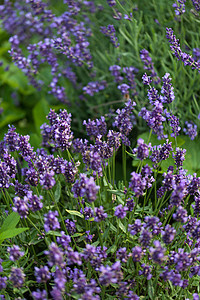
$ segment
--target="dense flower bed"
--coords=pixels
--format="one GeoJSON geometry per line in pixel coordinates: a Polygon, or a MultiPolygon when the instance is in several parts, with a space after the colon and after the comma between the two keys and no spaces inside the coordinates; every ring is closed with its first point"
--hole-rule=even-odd
{"type": "MultiPolygon", "coordinates": [[[[192,147],[188,149],[186,141],[191,140],[195,144],[198,137],[197,115],[195,121],[186,119],[182,122],[176,107],[176,91],[172,84],[172,76],[169,71],[159,77],[148,49],[140,49],[139,55],[145,69],[139,81],[134,80],[140,70],[133,66],[121,66],[114,63],[110,65],[109,71],[118,89],[122,95],[121,105],[105,114],[83,120],[83,128],[74,134],[72,126],[74,116],[70,112],[70,108],[50,109],[45,122],[41,126],[41,146],[35,147],[31,144],[29,135],[19,133],[14,124],[9,126],[0,143],[0,248],[0,299],[86,299],[199,299],[200,253],[200,178],[198,174],[186,169],[192,147]],[[145,105],[139,104],[138,97],[140,90],[145,89],[145,105]],[[134,130],[141,125],[147,132],[136,136],[143,131],[138,129],[135,139],[134,130]],[[189,137],[181,135],[181,131],[189,137]]],[[[90,69],[94,68],[89,46],[89,39],[92,35],[89,17],[103,9],[101,5],[91,1],[63,1],[69,8],[60,16],[55,15],[43,1],[30,0],[11,2],[7,0],[0,8],[3,27],[13,36],[9,39],[12,46],[10,53],[14,61],[36,88],[42,88],[42,83],[37,77],[40,69],[47,63],[51,68],[50,93],[64,103],[70,102],[65,93],[65,86],[57,84],[64,75],[77,87],[77,74],[72,71],[70,63],[81,68],[84,64],[90,69]],[[68,61],[67,68],[60,63],[58,54],[55,49],[66,56],[68,61]],[[21,44],[27,44],[28,55],[23,54],[21,44]],[[33,34],[44,39],[33,43],[33,34]],[[77,14],[81,18],[85,17],[85,23],[76,21],[77,14]]],[[[179,42],[171,28],[166,28],[166,38],[169,42],[172,54],[193,72],[200,72],[199,49],[195,48],[194,57],[182,50],[179,42]]],[[[108,88],[109,84],[104,78],[98,78],[81,87],[85,94],[92,96],[108,88]]],[[[114,9],[115,19],[133,22],[133,14],[124,8],[123,14],[114,7],[117,6],[123,10],[121,1],[109,1],[105,4],[114,9]]],[[[110,39],[112,47],[118,49],[122,40],[118,39],[113,25],[101,26],[101,33],[110,39]]],[[[176,22],[181,22],[185,11],[185,1],[178,1],[173,6],[176,22]]],[[[199,1],[191,1],[195,14],[199,13],[199,1]]]]}

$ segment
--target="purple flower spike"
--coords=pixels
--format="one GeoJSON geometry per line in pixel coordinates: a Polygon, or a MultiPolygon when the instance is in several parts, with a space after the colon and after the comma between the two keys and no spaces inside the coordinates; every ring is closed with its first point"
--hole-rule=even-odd
{"type": "Polygon", "coordinates": [[[10,276],[9,278],[15,288],[21,288],[23,286],[25,279],[25,275],[22,270],[23,269],[12,267],[10,276]]]}
{"type": "Polygon", "coordinates": [[[99,280],[101,284],[107,286],[114,283],[118,283],[122,281],[121,280],[123,276],[121,269],[121,265],[119,261],[116,261],[111,267],[109,266],[105,266],[107,267],[101,266],[100,269],[100,275],[99,280]]]}
{"type": "Polygon", "coordinates": [[[161,100],[163,103],[167,103],[170,104],[175,98],[173,90],[174,88],[172,87],[170,75],[169,73],[166,73],[162,79],[163,79],[163,85],[161,91],[161,92],[163,95],[162,97],[161,95],[161,100]]]}
{"type": "Polygon", "coordinates": [[[176,230],[168,224],[167,226],[166,224],[165,230],[161,231],[161,233],[163,240],[165,244],[170,244],[174,239],[176,232],[176,230]]]}
{"type": "Polygon", "coordinates": [[[144,69],[149,71],[151,74],[152,80],[153,80],[155,84],[159,84],[161,80],[160,79],[157,75],[157,73],[155,71],[154,66],[154,62],[153,64],[152,59],[149,54],[149,53],[146,49],[142,49],[140,52],[140,56],[142,61],[144,64],[144,69]]]}
{"type": "Polygon", "coordinates": [[[60,228],[60,225],[57,218],[58,214],[58,213],[56,210],[55,212],[49,211],[48,213],[44,215],[44,228],[46,232],[50,231],[51,230],[55,230],[60,228]]]}
{"type": "Polygon", "coordinates": [[[121,219],[125,218],[126,214],[126,211],[129,209],[127,207],[123,207],[121,203],[120,206],[119,204],[116,208],[115,206],[115,211],[114,215],[118,218],[121,219]]]}
{"type": "Polygon", "coordinates": [[[118,88],[122,93],[123,94],[128,94],[129,92],[130,86],[126,84],[122,84],[118,86],[118,88]]]}
{"type": "Polygon", "coordinates": [[[86,85],[88,86],[83,87],[83,89],[84,93],[89,95],[92,96],[96,93],[98,93],[100,91],[105,89],[107,85],[107,83],[104,79],[103,81],[90,82],[86,85]]]}
{"type": "Polygon", "coordinates": [[[185,64],[183,65],[188,65],[192,67],[192,69],[198,69],[196,70],[200,71],[200,63],[194,60],[194,58],[190,55],[182,51],[180,47],[179,41],[174,34],[172,29],[170,28],[166,28],[166,32],[167,32],[166,36],[170,44],[170,47],[173,53],[177,58],[177,59],[182,61],[185,64]]]}
{"type": "Polygon", "coordinates": [[[110,39],[111,43],[115,46],[114,47],[118,48],[120,44],[119,45],[118,40],[116,36],[116,32],[114,26],[112,25],[108,25],[107,27],[103,26],[101,27],[101,31],[105,36],[110,37],[110,39]]]}
{"type": "Polygon", "coordinates": [[[177,212],[173,214],[173,218],[178,222],[186,223],[188,219],[187,214],[187,210],[186,210],[181,206],[179,206],[176,211],[177,212]]]}
{"type": "Polygon", "coordinates": [[[150,85],[152,81],[151,77],[149,76],[145,73],[142,77],[143,83],[143,84],[148,85],[150,85]]]}
{"type": "Polygon", "coordinates": [[[114,0],[107,0],[108,5],[111,7],[115,6],[116,5],[116,1],[114,0]]]}
{"type": "Polygon", "coordinates": [[[15,261],[20,260],[18,259],[24,255],[24,252],[22,251],[20,251],[20,247],[17,245],[13,245],[12,249],[11,247],[6,248],[8,249],[7,250],[10,255],[10,257],[9,257],[11,261],[15,261]]]}
{"type": "Polygon", "coordinates": [[[123,80],[123,78],[120,73],[121,67],[117,65],[113,65],[109,67],[109,71],[111,72],[112,76],[116,77],[115,78],[115,82],[119,82],[123,80]]]}
{"type": "Polygon", "coordinates": [[[107,217],[107,213],[104,212],[104,209],[101,205],[98,209],[98,207],[95,207],[95,216],[94,221],[96,222],[100,222],[106,219],[107,217]]]}
{"type": "Polygon", "coordinates": [[[197,12],[199,12],[200,10],[200,0],[192,0],[193,5],[197,12]]]}
{"type": "Polygon", "coordinates": [[[139,275],[143,275],[148,279],[146,280],[150,280],[152,277],[151,270],[151,266],[150,266],[143,264],[141,265],[142,269],[142,270],[139,271],[139,275]]]}
{"type": "Polygon", "coordinates": [[[146,159],[149,155],[149,151],[151,147],[151,143],[147,145],[148,144],[145,144],[143,139],[139,138],[141,139],[138,139],[137,144],[137,148],[134,148],[133,151],[134,154],[137,154],[137,158],[141,160],[142,160],[146,159]]]}
{"type": "Polygon", "coordinates": [[[33,295],[34,300],[47,300],[47,294],[46,290],[39,291],[41,290],[37,289],[36,291],[32,292],[32,297],[33,295]]]}
{"type": "Polygon", "coordinates": [[[179,16],[180,15],[184,14],[185,12],[185,4],[186,0],[177,0],[177,2],[172,5],[175,9],[175,14],[179,16]]]}
{"type": "Polygon", "coordinates": [[[188,128],[184,128],[183,130],[185,133],[185,134],[189,136],[191,140],[195,140],[194,139],[197,135],[197,125],[195,124],[191,121],[190,122],[186,121],[185,123],[187,127],[188,128]]]}
{"type": "Polygon", "coordinates": [[[154,241],[154,244],[155,248],[151,247],[149,248],[150,252],[151,255],[154,262],[161,265],[166,259],[165,255],[165,251],[167,251],[163,248],[158,240],[154,241]]]}
{"type": "Polygon", "coordinates": [[[81,197],[85,197],[89,202],[93,202],[96,200],[96,196],[98,191],[100,187],[96,185],[93,177],[88,178],[86,174],[80,174],[79,179],[77,179],[72,188],[72,192],[73,192],[75,198],[81,197]]]}

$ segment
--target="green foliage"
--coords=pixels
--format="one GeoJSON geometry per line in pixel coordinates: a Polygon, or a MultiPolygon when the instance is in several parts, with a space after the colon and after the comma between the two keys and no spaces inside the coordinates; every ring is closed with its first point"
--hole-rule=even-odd
{"type": "Polygon", "coordinates": [[[18,223],[20,219],[20,217],[16,212],[12,212],[9,216],[7,216],[2,225],[0,229],[0,245],[6,239],[8,239],[16,236],[25,231],[29,229],[30,228],[16,228],[16,226],[18,223]]]}

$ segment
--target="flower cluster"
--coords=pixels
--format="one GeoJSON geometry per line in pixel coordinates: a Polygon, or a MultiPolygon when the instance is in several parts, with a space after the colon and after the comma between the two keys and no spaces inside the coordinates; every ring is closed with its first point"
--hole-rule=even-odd
{"type": "Polygon", "coordinates": [[[176,2],[172,5],[175,9],[175,13],[178,17],[179,16],[185,13],[185,4],[186,0],[177,0],[177,2],[176,2]]]}
{"type": "Polygon", "coordinates": [[[189,136],[191,140],[194,140],[197,135],[197,125],[192,122],[190,122],[186,121],[185,124],[187,127],[182,130],[186,133],[185,134],[189,136]]]}
{"type": "Polygon", "coordinates": [[[159,84],[160,83],[160,79],[157,74],[154,68],[154,62],[153,64],[152,59],[149,54],[149,53],[146,49],[142,49],[140,52],[140,56],[142,61],[144,64],[144,69],[149,71],[153,80],[155,84],[159,84]]]}
{"type": "Polygon", "coordinates": [[[184,65],[188,65],[192,67],[192,69],[198,69],[196,70],[200,71],[200,63],[194,60],[194,58],[190,55],[182,51],[180,47],[179,41],[174,34],[172,29],[170,28],[166,28],[166,32],[167,32],[166,36],[170,44],[170,47],[173,53],[177,58],[179,60],[183,61],[184,65]]]}
{"type": "Polygon", "coordinates": [[[101,31],[105,36],[109,37],[111,42],[114,46],[114,47],[118,48],[120,44],[119,45],[118,39],[116,35],[116,31],[113,25],[108,25],[107,27],[103,26],[101,27],[101,31]]]}
{"type": "Polygon", "coordinates": [[[94,94],[99,92],[100,91],[105,89],[107,85],[106,81],[102,81],[98,82],[98,81],[96,82],[89,82],[87,86],[83,87],[83,89],[84,93],[89,94],[87,95],[93,96],[94,94]]]}
{"type": "Polygon", "coordinates": [[[199,12],[200,10],[200,4],[199,0],[192,0],[192,3],[196,11],[199,12]]]}

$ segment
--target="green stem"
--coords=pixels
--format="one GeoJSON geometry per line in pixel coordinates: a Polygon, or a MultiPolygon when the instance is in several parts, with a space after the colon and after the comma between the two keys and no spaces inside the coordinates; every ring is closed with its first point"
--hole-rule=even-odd
{"type": "Polygon", "coordinates": [[[123,143],[122,146],[122,158],[123,172],[124,184],[126,187],[126,147],[123,143]]]}
{"type": "Polygon", "coordinates": [[[115,184],[115,150],[113,151],[112,162],[112,170],[113,172],[112,171],[113,177],[113,188],[115,184]]]}

